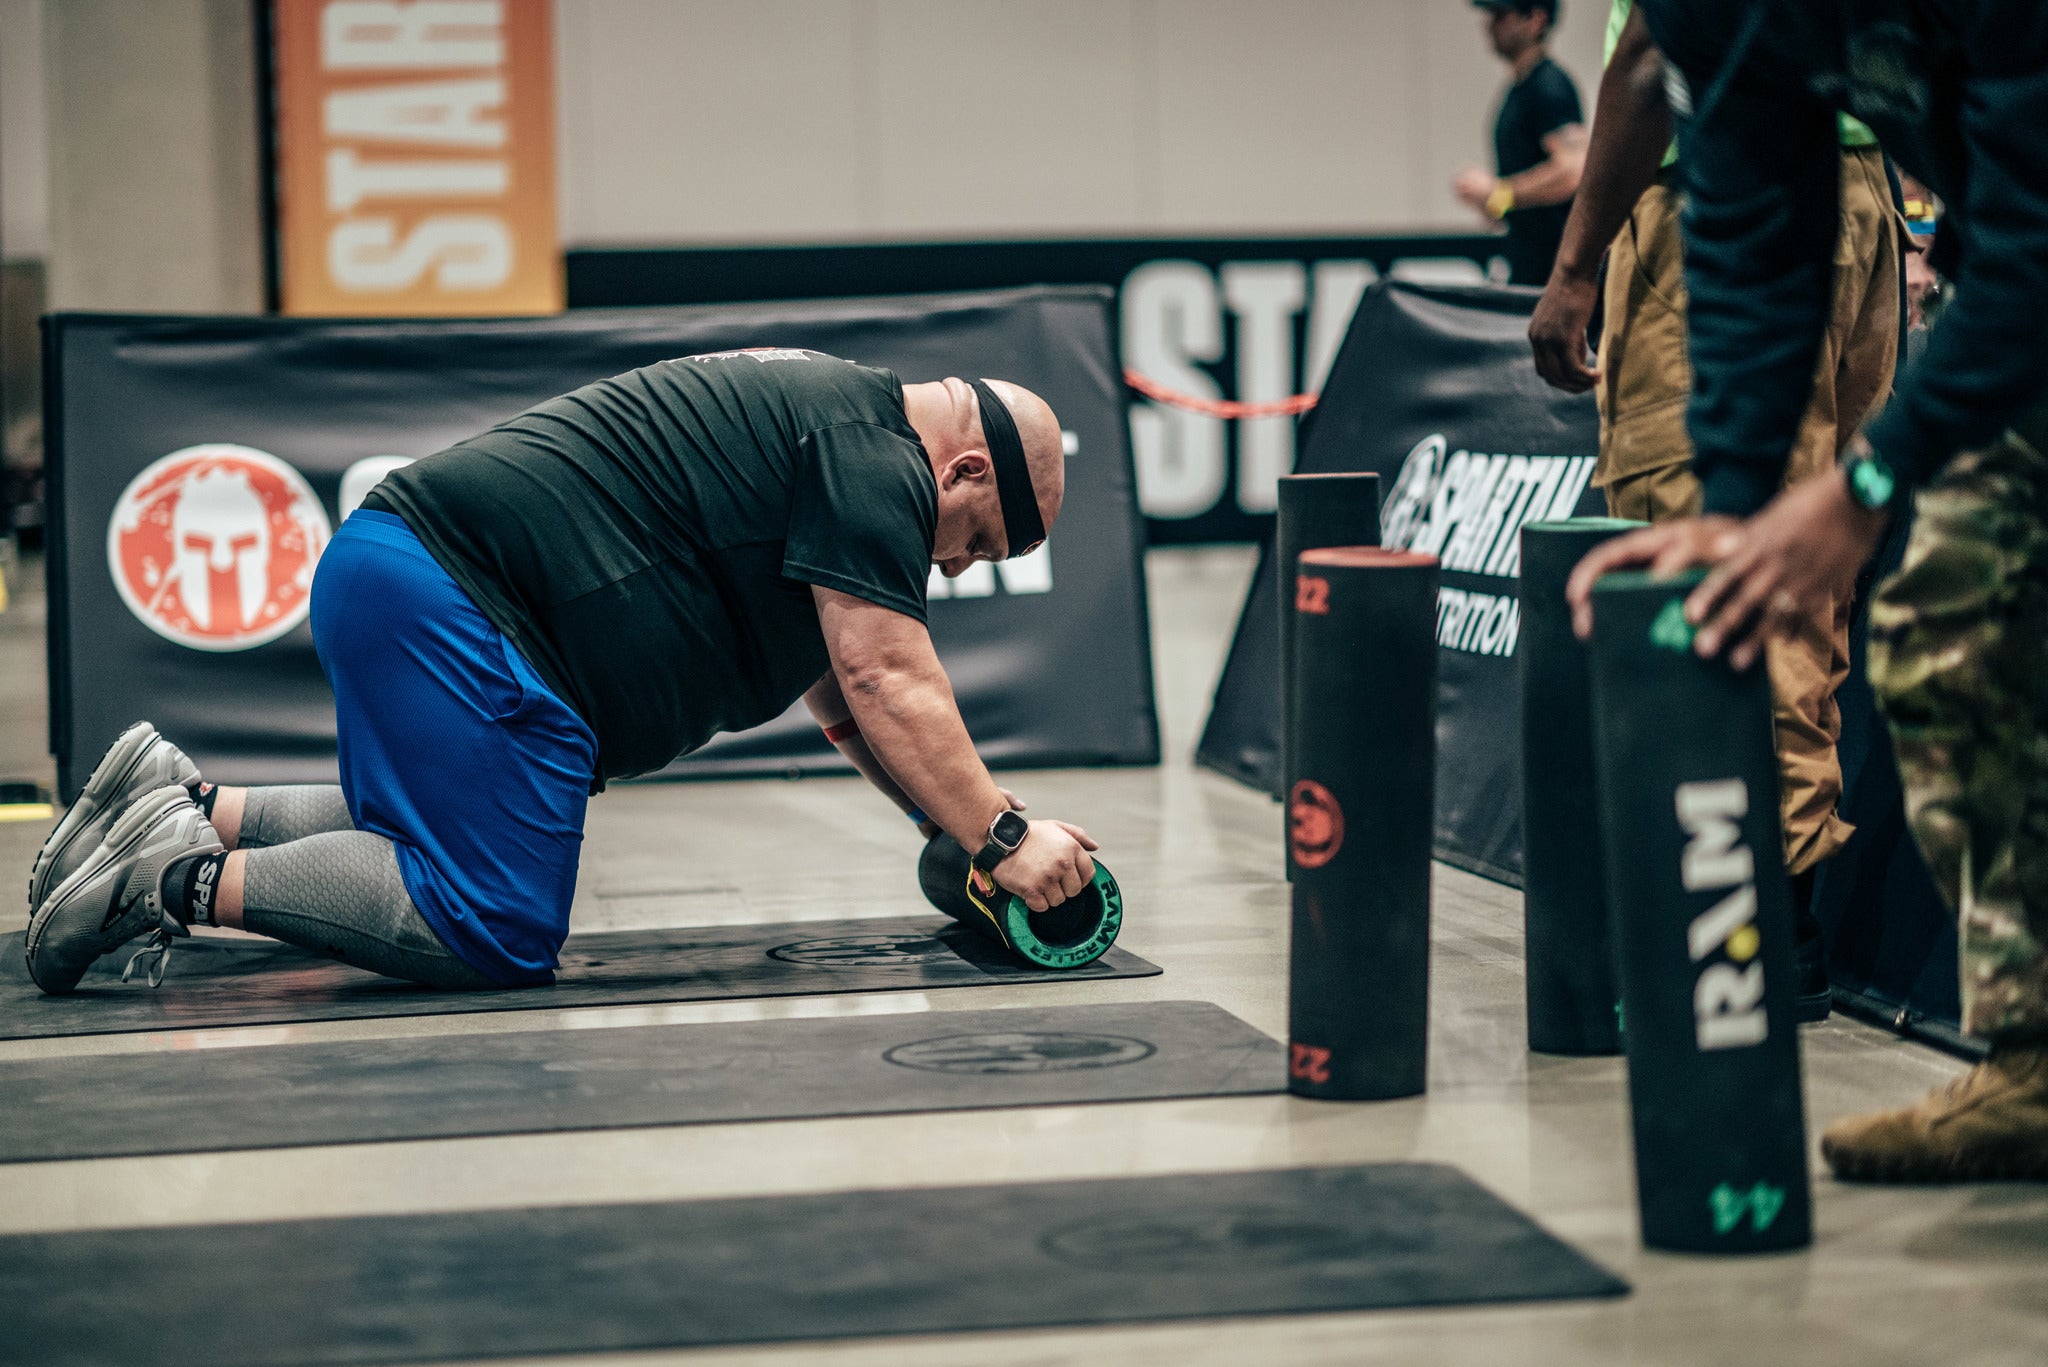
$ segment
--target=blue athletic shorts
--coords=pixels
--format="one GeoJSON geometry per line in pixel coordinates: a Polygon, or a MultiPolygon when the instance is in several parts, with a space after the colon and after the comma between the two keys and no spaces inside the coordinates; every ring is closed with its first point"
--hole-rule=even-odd
{"type": "Polygon", "coordinates": [[[393,840],[407,891],[436,934],[462,961],[507,987],[550,983],[567,930],[597,745],[588,725],[556,696],[396,515],[360,508],[346,519],[319,560],[310,600],[315,647],[335,697],[342,787],[356,827],[393,840]]]}

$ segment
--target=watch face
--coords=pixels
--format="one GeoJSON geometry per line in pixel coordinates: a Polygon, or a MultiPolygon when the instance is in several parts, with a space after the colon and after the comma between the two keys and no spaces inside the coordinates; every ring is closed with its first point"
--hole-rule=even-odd
{"type": "Polygon", "coordinates": [[[1850,486],[1858,501],[1871,510],[1881,510],[1890,502],[1897,484],[1889,468],[1878,458],[1866,457],[1851,463],[1849,471],[1850,486]]]}
{"type": "Polygon", "coordinates": [[[1005,811],[991,825],[991,837],[1000,844],[1012,849],[1019,845],[1028,833],[1028,823],[1014,811],[1005,811]]]}

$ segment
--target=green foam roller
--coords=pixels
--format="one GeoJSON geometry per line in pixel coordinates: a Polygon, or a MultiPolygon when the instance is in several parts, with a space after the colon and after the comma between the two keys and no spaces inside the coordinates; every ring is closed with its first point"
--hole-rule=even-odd
{"type": "Polygon", "coordinates": [[[959,841],[943,832],[929,840],[919,862],[919,880],[924,896],[935,908],[996,943],[1027,964],[1048,970],[1077,969],[1097,961],[1114,944],[1122,926],[1123,904],[1120,888],[1108,869],[1097,859],[1091,884],[1065,903],[1041,913],[1031,913],[1024,900],[997,886],[993,895],[984,898],[969,890],[970,857],[959,841]]]}

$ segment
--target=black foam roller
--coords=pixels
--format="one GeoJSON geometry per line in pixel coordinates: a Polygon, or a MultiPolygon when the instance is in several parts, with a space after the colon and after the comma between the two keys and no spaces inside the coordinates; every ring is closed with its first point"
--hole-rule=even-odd
{"type": "Polygon", "coordinates": [[[1784,870],[1769,683],[1761,665],[1741,673],[1693,654],[1682,601],[1701,576],[1656,582],[1638,573],[1605,576],[1595,588],[1591,662],[1599,803],[1623,1005],[1643,1241],[1654,1248],[1743,1254],[1803,1246],[1811,1240],[1811,1212],[1797,1032],[1790,886],[1784,870]]]}
{"type": "Polygon", "coordinates": [[[925,898],[936,908],[998,944],[1030,966],[1051,969],[1080,968],[1100,958],[1114,944],[1121,927],[1123,901],[1115,879],[1098,859],[1090,885],[1060,906],[1032,914],[1022,899],[998,888],[986,912],[968,894],[966,884],[972,861],[963,846],[949,834],[941,833],[929,840],[919,862],[919,882],[925,898]]]}
{"type": "Polygon", "coordinates": [[[1373,473],[1323,473],[1282,475],[1278,483],[1278,509],[1275,534],[1276,580],[1280,596],[1280,681],[1282,704],[1281,752],[1281,793],[1290,792],[1296,775],[1291,748],[1293,729],[1293,572],[1301,552],[1318,548],[1356,546],[1377,547],[1380,543],[1380,477],[1373,473]]]}
{"type": "Polygon", "coordinates": [[[1521,671],[1525,937],[1528,1044],[1533,1051],[1578,1055],[1619,1053],[1618,992],[1612,958],[1595,786],[1590,689],[1585,646],[1574,634],[1565,595],[1567,579],[1587,550],[1642,523],[1612,519],[1585,518],[1526,524],[1521,533],[1521,671]]]}
{"type": "Polygon", "coordinates": [[[1295,752],[1300,768],[1286,799],[1291,887],[1289,1088],[1298,1095],[1341,1101],[1417,1095],[1425,1086],[1437,676],[1436,613],[1439,567],[1435,557],[1366,547],[1306,551],[1296,565],[1295,582],[1295,752]]]}

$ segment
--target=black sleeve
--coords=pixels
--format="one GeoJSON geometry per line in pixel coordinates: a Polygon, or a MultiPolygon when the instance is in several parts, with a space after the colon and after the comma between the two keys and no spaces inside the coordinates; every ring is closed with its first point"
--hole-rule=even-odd
{"type": "MultiPolygon", "coordinates": [[[[1707,512],[1747,516],[1775,494],[1810,397],[1820,345],[1831,316],[1834,250],[1839,231],[1840,152],[1835,112],[1787,83],[1736,77],[1723,88],[1713,106],[1681,125],[1679,163],[1689,201],[1684,215],[1685,277],[1690,298],[1688,341],[1695,380],[1687,420],[1707,512]]],[[[1696,99],[1715,85],[1715,72],[1686,70],[1696,99]]]]}
{"type": "Polygon", "coordinates": [[[1959,217],[1965,229],[1964,250],[1953,301],[1935,325],[1922,359],[1907,372],[1890,404],[1868,429],[1869,440],[1906,484],[1929,478],[1956,453],[1985,445],[2043,395],[2048,386],[2048,148],[2048,80],[2041,72],[2048,55],[2048,7],[2016,1],[1992,7],[1969,38],[1969,73],[1961,93],[1961,130],[1968,158],[1968,178],[1959,217]]]}
{"type": "Polygon", "coordinates": [[[787,578],[843,592],[925,621],[927,585],[936,526],[936,491],[926,456],[919,445],[883,428],[862,422],[823,428],[805,437],[800,452],[782,573],[787,578]]]}
{"type": "Polygon", "coordinates": [[[1546,62],[1532,77],[1529,106],[1530,130],[1538,142],[1568,125],[1584,122],[1583,110],[1578,92],[1569,75],[1553,62],[1546,62]]]}

